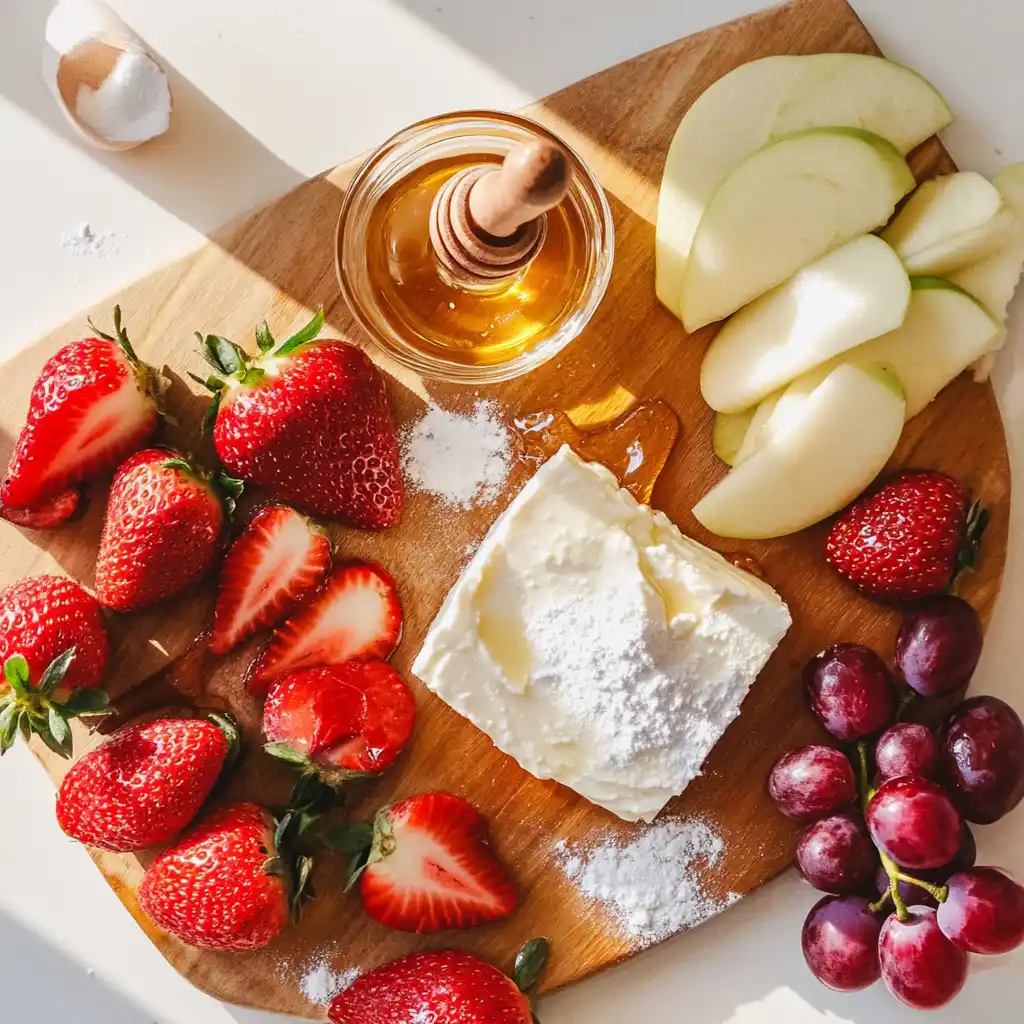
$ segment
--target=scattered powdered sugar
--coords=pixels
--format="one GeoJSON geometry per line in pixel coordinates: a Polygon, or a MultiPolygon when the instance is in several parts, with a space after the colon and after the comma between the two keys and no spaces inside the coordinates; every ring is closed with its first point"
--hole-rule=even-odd
{"type": "Polygon", "coordinates": [[[98,231],[88,222],[83,222],[74,229],[65,233],[60,241],[63,247],[78,256],[91,256],[102,257],[111,253],[118,253],[118,248],[114,242],[115,234],[111,231],[98,231]]]}
{"type": "Polygon", "coordinates": [[[561,869],[585,897],[603,905],[617,921],[622,935],[645,946],[659,942],[682,930],[693,927],[714,916],[739,898],[735,893],[721,900],[708,896],[701,884],[697,870],[713,868],[721,857],[725,845],[719,835],[701,818],[681,819],[662,819],[649,826],[641,826],[632,840],[624,845],[611,840],[589,851],[578,850],[561,841],[554,848],[561,869]]]}
{"type": "Polygon", "coordinates": [[[433,494],[450,506],[467,509],[488,504],[497,498],[505,484],[511,464],[511,438],[492,403],[480,400],[469,414],[459,414],[431,404],[423,417],[403,434],[401,441],[404,471],[408,482],[413,489],[433,494]]]}
{"type": "Polygon", "coordinates": [[[307,968],[301,980],[300,987],[304,996],[315,1005],[326,1006],[340,993],[346,989],[360,976],[361,972],[354,967],[338,972],[332,971],[327,956],[322,956],[311,963],[307,968]]]}

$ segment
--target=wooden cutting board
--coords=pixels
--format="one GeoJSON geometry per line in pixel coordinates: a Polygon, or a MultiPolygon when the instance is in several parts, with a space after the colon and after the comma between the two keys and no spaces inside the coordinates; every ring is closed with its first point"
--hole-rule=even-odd
{"type": "MultiPolygon", "coordinates": [[[[711,331],[689,338],[655,299],[653,284],[654,225],[660,176],[670,138],[684,111],[707,86],[741,62],[771,54],[878,50],[844,0],[796,0],[788,4],[671,44],[571,86],[526,111],[576,146],[604,183],[614,212],[618,252],[609,294],[585,335],[554,362],[518,381],[480,391],[509,417],[547,407],[570,410],[590,424],[615,416],[633,398],[666,400],[679,416],[683,433],[652,498],[685,532],[721,551],[752,555],[792,608],[795,624],[752,690],[741,716],[710,756],[704,774],[667,811],[672,816],[702,815],[725,840],[724,854],[702,880],[712,898],[749,893],[790,864],[796,831],[773,811],[764,793],[764,777],[782,751],[820,736],[804,705],[798,672],[809,655],[836,640],[863,641],[890,656],[898,615],[857,596],[826,569],[821,556],[823,527],[773,542],[732,542],[709,536],[688,511],[725,469],[710,450],[711,415],[698,394],[699,365],[711,331]]],[[[420,720],[412,748],[384,779],[361,793],[352,814],[364,816],[396,797],[437,787],[469,797],[490,819],[497,849],[521,885],[524,903],[511,920],[493,927],[424,941],[385,930],[362,915],[357,895],[342,896],[339,857],[321,863],[317,885],[320,895],[298,926],[263,953],[244,956],[195,952],[158,930],[140,913],[133,895],[147,858],[95,855],[105,877],[169,961],[198,987],[231,1002],[308,1016],[321,1014],[300,992],[300,976],[325,955],[332,970],[365,969],[425,945],[461,945],[506,965],[525,938],[544,933],[554,944],[546,988],[567,985],[638,951],[603,909],[583,900],[556,865],[553,847],[560,839],[584,847],[637,831],[557,785],[530,777],[415,680],[420,720]]],[[[203,454],[197,427],[205,401],[183,379],[186,369],[200,370],[191,332],[197,329],[250,340],[253,325],[265,317],[280,337],[323,303],[332,333],[364,343],[340,298],[333,265],[335,227],[343,188],[359,161],[308,182],[220,233],[196,253],[150,275],[116,296],[140,354],[152,364],[166,363],[176,378],[170,404],[181,425],[168,436],[203,454]]],[[[997,595],[1005,557],[1010,485],[1004,435],[993,391],[962,378],[909,425],[892,464],[938,467],[956,476],[993,510],[981,565],[962,590],[987,621],[997,595]]],[[[479,539],[515,491],[512,486],[487,509],[453,516],[428,497],[412,496],[401,524],[380,537],[332,529],[338,552],[381,560],[398,579],[407,615],[405,637],[394,663],[406,673],[433,615],[479,539]]],[[[147,613],[116,619],[111,690],[120,695],[181,656],[208,618],[211,594],[206,586],[147,613]]],[[[98,485],[87,517],[53,533],[24,533],[3,524],[0,585],[43,571],[64,571],[90,586],[105,494],[98,485]]],[[[256,646],[216,664],[200,647],[139,690],[153,704],[172,683],[234,707],[255,743],[259,711],[240,697],[238,680],[256,646]]],[[[27,394],[42,363],[59,345],[85,333],[84,313],[19,354],[5,369],[0,418],[4,462],[24,416],[27,394]]],[[[421,416],[427,396],[451,409],[471,406],[476,392],[428,383],[386,364],[395,412],[403,425],[421,416]]],[[[228,792],[274,804],[282,802],[293,779],[286,768],[252,751],[228,792]]],[[[934,139],[914,154],[913,165],[921,178],[953,167],[934,139]]],[[[41,749],[36,752],[56,782],[66,766],[41,749]]],[[[105,324],[114,297],[87,312],[105,324]]]]}

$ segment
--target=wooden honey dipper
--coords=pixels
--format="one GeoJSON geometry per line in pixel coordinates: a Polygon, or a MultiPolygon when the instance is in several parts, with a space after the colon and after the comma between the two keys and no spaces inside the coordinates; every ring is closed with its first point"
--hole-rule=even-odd
{"type": "Polygon", "coordinates": [[[487,287],[513,275],[529,264],[543,246],[547,232],[547,212],[560,202],[569,188],[571,171],[568,155],[557,145],[540,139],[511,148],[500,167],[487,164],[470,167],[452,176],[436,194],[430,215],[430,236],[438,260],[455,282],[471,287],[487,287]]]}

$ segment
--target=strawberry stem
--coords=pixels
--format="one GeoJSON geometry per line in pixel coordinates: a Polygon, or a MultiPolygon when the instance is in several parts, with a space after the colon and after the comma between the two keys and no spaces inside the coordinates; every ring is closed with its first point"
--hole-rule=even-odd
{"type": "Polygon", "coordinates": [[[990,514],[987,509],[982,507],[980,501],[974,500],[967,510],[964,542],[958,552],[956,565],[949,585],[950,589],[961,574],[974,568],[979,553],[981,540],[990,519],[990,514]]]}

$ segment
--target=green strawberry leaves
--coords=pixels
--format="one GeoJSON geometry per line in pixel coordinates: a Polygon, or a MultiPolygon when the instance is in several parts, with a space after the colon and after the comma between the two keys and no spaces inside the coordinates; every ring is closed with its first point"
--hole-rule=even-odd
{"type": "Polygon", "coordinates": [[[48,665],[37,686],[33,686],[27,661],[21,654],[11,655],[3,665],[3,675],[10,688],[0,694],[0,756],[10,750],[20,732],[27,741],[32,735],[37,735],[49,749],[60,756],[67,758],[73,753],[73,737],[70,724],[73,719],[103,716],[114,713],[106,693],[98,688],[78,688],[61,701],[54,699],[54,693],[62,682],[76,654],[73,646],[61,654],[48,665]]]}
{"type": "Polygon", "coordinates": [[[195,336],[199,344],[199,352],[215,373],[204,378],[192,373],[188,374],[193,380],[212,393],[213,397],[204,417],[202,428],[204,434],[210,435],[215,424],[224,392],[229,380],[233,380],[243,387],[254,387],[262,381],[267,372],[264,359],[269,361],[295,353],[318,336],[325,322],[322,305],[308,324],[282,342],[276,342],[266,322],[261,322],[256,328],[255,335],[260,356],[258,360],[251,360],[244,350],[229,339],[215,335],[204,335],[197,331],[195,336]]]}
{"type": "Polygon", "coordinates": [[[983,507],[979,501],[975,500],[969,505],[966,515],[965,534],[963,543],[958,553],[957,561],[951,581],[950,586],[955,582],[960,575],[973,569],[979,552],[981,540],[990,519],[990,512],[983,507]]]}
{"type": "Polygon", "coordinates": [[[114,336],[100,331],[89,318],[87,322],[98,338],[117,343],[132,364],[138,366],[139,361],[128,335],[122,324],[122,313],[119,305],[114,305],[113,314],[114,336]]]}

